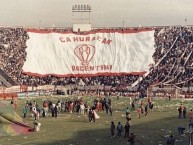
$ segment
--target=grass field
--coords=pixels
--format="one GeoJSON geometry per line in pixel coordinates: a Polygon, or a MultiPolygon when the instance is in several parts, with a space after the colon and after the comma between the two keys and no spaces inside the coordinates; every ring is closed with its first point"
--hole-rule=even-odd
{"type": "MultiPolygon", "coordinates": [[[[0,145],[122,145],[127,144],[127,138],[117,138],[119,137],[111,138],[110,135],[110,125],[111,121],[114,121],[116,125],[120,121],[124,126],[126,122],[125,115],[125,111],[126,107],[130,107],[129,104],[129,98],[121,98],[118,100],[112,97],[113,110],[113,114],[111,117],[103,112],[97,112],[100,117],[95,123],[89,123],[87,116],[83,115],[79,115],[76,113],[71,114],[64,112],[60,114],[58,118],[53,118],[49,115],[50,116],[44,118],[40,116],[40,123],[42,124],[40,132],[35,132],[27,135],[0,137],[0,145]]],[[[135,133],[138,139],[145,145],[165,145],[166,141],[158,134],[160,134],[164,136],[174,134],[177,139],[176,141],[176,145],[188,145],[188,137],[185,135],[179,136],[177,128],[179,126],[184,126],[187,130],[188,126],[188,112],[192,106],[192,101],[188,101],[174,100],[169,101],[164,99],[153,99],[154,106],[153,113],[149,113],[147,117],[142,116],[142,118],[138,119],[136,111],[131,111],[131,131],[135,133]],[[177,109],[181,103],[187,107],[187,119],[178,119],[178,113],[177,109]]],[[[22,116],[22,108],[26,101],[26,99],[19,99],[18,104],[17,113],[22,116]]],[[[24,121],[30,125],[32,125],[33,119],[28,112],[27,117],[24,121]]],[[[86,97],[82,99],[88,102],[91,106],[95,97],[86,97]]],[[[59,96],[55,97],[50,98],[56,102],[59,97],[61,101],[62,100],[67,98],[62,98],[59,96]]],[[[40,98],[35,100],[42,104],[42,100],[46,98],[40,98]]],[[[136,145],[140,145],[140,143],[136,142],[136,145]]],[[[31,99],[32,101],[35,99],[31,99]]]]}

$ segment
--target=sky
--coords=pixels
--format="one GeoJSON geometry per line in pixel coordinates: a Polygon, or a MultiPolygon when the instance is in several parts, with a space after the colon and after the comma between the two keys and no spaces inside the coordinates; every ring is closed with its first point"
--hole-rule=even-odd
{"type": "MultiPolygon", "coordinates": [[[[38,27],[72,27],[73,18],[80,16],[80,14],[72,14],[72,5],[79,4],[83,4],[90,5],[93,11],[90,13],[91,19],[91,23],[92,27],[120,27],[153,26],[157,26],[180,25],[193,25],[193,0],[0,0],[0,26],[15,26],[38,27]]],[[[84,13],[82,17],[86,16],[84,13]]]]}

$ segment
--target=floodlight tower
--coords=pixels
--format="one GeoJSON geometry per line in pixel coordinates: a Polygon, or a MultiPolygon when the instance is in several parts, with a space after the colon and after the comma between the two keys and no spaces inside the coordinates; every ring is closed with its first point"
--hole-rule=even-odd
{"type": "Polygon", "coordinates": [[[72,17],[73,31],[81,31],[79,32],[84,31],[90,31],[91,29],[91,6],[89,5],[78,5],[76,4],[72,6],[72,17]]]}

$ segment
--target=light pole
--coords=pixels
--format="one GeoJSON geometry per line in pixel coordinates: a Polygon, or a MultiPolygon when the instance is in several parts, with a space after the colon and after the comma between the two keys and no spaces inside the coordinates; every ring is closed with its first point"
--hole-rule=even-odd
{"type": "Polygon", "coordinates": [[[187,26],[187,19],[185,17],[185,26],[187,26]]]}
{"type": "Polygon", "coordinates": [[[41,20],[39,20],[39,28],[41,28],[41,20]]]}

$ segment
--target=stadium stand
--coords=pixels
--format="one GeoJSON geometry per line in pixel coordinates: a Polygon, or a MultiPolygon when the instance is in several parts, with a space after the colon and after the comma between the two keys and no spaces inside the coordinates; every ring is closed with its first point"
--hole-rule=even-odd
{"type": "MultiPolygon", "coordinates": [[[[159,87],[172,85],[179,88],[189,87],[192,86],[192,81],[193,57],[192,53],[193,49],[193,27],[185,26],[174,26],[170,27],[156,27],[151,29],[155,29],[155,47],[156,49],[154,55],[152,56],[156,64],[151,64],[150,70],[144,75],[130,75],[108,76],[86,77],[60,77],[49,75],[45,77],[31,76],[22,73],[22,67],[26,59],[26,42],[29,38],[29,37],[26,31],[32,28],[18,28],[0,27],[0,60],[0,67],[2,71],[10,77],[10,79],[4,79],[11,84],[7,84],[8,86],[17,84],[33,86],[46,85],[52,84],[53,85],[76,85],[93,86],[98,85],[111,86],[114,90],[118,91],[131,92],[140,92],[142,97],[146,96],[148,86],[155,86],[159,87]]],[[[42,28],[41,31],[50,32],[71,32],[73,31],[69,28],[64,29],[60,28],[42,28]]],[[[92,32],[97,32],[105,30],[116,30],[123,31],[123,28],[102,28],[104,29],[93,29],[92,32]]],[[[124,28],[125,29],[132,29],[134,30],[139,28],[124,28]]],[[[81,34],[85,34],[88,32],[81,32],[81,34]]],[[[144,27],[139,29],[145,29],[144,27]]],[[[1,79],[5,78],[5,76],[1,79]]]]}

